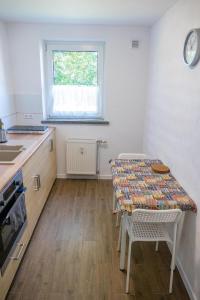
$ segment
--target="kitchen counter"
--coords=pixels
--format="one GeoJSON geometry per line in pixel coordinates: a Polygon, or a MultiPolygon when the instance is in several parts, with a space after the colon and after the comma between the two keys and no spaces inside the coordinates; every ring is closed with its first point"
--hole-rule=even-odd
{"type": "Polygon", "coordinates": [[[0,190],[2,190],[5,185],[9,182],[19,169],[21,169],[23,166],[46,139],[55,129],[55,128],[51,127],[47,132],[43,134],[7,134],[7,136],[8,142],[4,144],[10,145],[8,144],[15,145],[22,145],[25,149],[17,157],[14,164],[0,164],[0,190]]]}

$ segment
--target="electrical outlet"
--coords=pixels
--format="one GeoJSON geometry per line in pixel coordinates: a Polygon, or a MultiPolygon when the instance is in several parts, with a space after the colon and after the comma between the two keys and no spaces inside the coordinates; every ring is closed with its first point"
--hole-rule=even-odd
{"type": "Polygon", "coordinates": [[[33,115],[31,114],[24,114],[24,119],[33,119],[33,115]]]}
{"type": "Polygon", "coordinates": [[[133,40],[132,43],[132,48],[139,48],[139,40],[133,40]]]}

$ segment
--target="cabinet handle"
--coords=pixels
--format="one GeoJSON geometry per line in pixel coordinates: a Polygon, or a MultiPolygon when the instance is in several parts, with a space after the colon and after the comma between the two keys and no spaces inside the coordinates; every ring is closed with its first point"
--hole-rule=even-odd
{"type": "Polygon", "coordinates": [[[50,152],[53,152],[54,148],[54,146],[53,139],[51,139],[49,140],[50,148],[50,152]]]}
{"type": "Polygon", "coordinates": [[[39,190],[41,187],[41,178],[39,174],[38,176],[38,180],[39,190]]]}
{"type": "Polygon", "coordinates": [[[12,260],[19,260],[21,256],[23,249],[25,245],[24,243],[17,244],[19,245],[19,251],[17,255],[18,256],[13,256],[9,258],[12,260]]]}
{"type": "Polygon", "coordinates": [[[33,175],[34,183],[33,187],[35,191],[38,191],[40,189],[41,185],[40,179],[40,175],[35,175],[34,177],[33,175]]]}

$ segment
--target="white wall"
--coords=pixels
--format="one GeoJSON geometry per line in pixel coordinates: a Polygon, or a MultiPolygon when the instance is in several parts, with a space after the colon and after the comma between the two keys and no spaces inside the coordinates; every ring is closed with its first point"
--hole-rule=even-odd
{"type": "Polygon", "coordinates": [[[3,121],[6,128],[7,127],[16,122],[16,119],[14,102],[12,94],[12,85],[11,74],[9,56],[9,48],[7,40],[7,34],[6,27],[1,21],[0,24],[0,117],[3,121]]]}
{"type": "MultiPolygon", "coordinates": [[[[199,154],[200,144],[200,136],[199,132],[200,124],[200,63],[192,70],[187,67],[183,61],[183,48],[186,35],[193,28],[200,28],[200,0],[181,0],[163,16],[160,21],[153,26],[151,36],[151,54],[150,58],[151,66],[150,71],[149,94],[149,99],[147,109],[147,116],[145,140],[145,148],[150,152],[158,156],[168,164],[174,174],[189,194],[196,202],[200,210],[200,158],[199,154]]],[[[182,267],[182,272],[186,277],[186,281],[191,291],[193,299],[200,300],[200,214],[189,213],[186,217],[180,249],[178,253],[179,260],[182,267]]]]}
{"type": "Polygon", "coordinates": [[[119,152],[130,151],[141,151],[143,139],[143,127],[145,100],[147,89],[148,47],[149,30],[145,28],[130,27],[99,26],[95,26],[28,24],[8,24],[9,45],[10,45],[14,79],[14,83],[18,123],[38,123],[42,117],[41,85],[40,74],[39,44],[42,39],[63,40],[98,40],[106,42],[105,57],[105,119],[111,122],[109,126],[77,125],[57,125],[57,154],[58,172],[59,176],[64,176],[65,170],[64,142],[68,137],[87,138],[102,138],[108,141],[108,147],[101,149],[101,176],[107,176],[110,172],[109,159],[116,157],[119,152]],[[139,49],[131,49],[131,41],[135,39],[139,39],[141,44],[139,49]],[[33,113],[33,120],[24,120],[23,113],[33,113]]]}

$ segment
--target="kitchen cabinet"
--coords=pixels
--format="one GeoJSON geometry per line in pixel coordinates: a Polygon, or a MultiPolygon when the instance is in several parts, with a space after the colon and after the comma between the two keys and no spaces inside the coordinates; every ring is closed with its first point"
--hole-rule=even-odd
{"type": "Polygon", "coordinates": [[[27,215],[27,225],[23,234],[19,241],[10,261],[2,277],[0,274],[0,298],[1,300],[5,299],[7,293],[18,268],[22,258],[32,234],[37,223],[39,217],[45,204],[51,189],[56,177],[56,164],[55,135],[55,131],[51,129],[51,133],[47,137],[41,144],[37,150],[32,154],[22,167],[23,181],[26,188],[25,198],[27,215]]]}
{"type": "Polygon", "coordinates": [[[55,136],[54,131],[43,143],[39,148],[24,166],[22,169],[23,174],[24,184],[27,189],[26,194],[26,205],[27,211],[28,227],[31,234],[32,234],[38,219],[45,203],[54,181],[56,177],[55,144],[55,136]]]}

